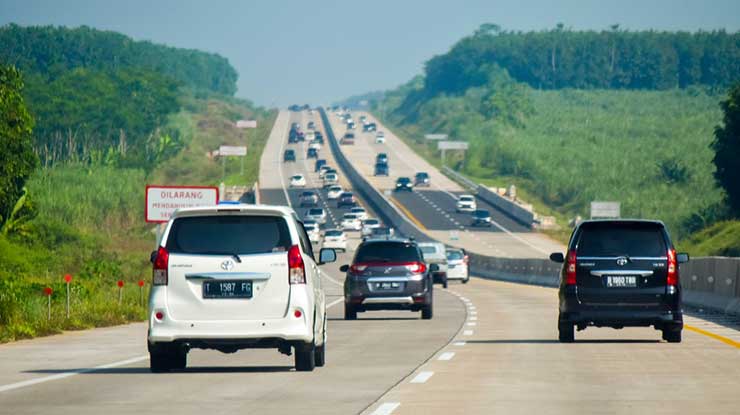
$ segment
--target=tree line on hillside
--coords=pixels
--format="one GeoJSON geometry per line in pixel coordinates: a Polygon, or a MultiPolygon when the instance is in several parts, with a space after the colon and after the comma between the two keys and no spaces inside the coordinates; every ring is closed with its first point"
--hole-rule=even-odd
{"type": "Polygon", "coordinates": [[[237,72],[229,63],[227,59],[219,55],[195,50],[175,48],[144,41],[136,41],[122,34],[110,31],[103,31],[84,26],[75,29],[49,26],[26,27],[10,24],[0,28],[0,62],[15,66],[25,73],[38,74],[52,80],[75,68],[84,68],[96,71],[114,71],[135,67],[166,75],[194,89],[200,89],[232,96],[236,91],[237,72]]]}
{"type": "Polygon", "coordinates": [[[537,89],[577,88],[582,89],[642,89],[659,90],[675,88],[685,88],[696,85],[725,88],[740,76],[740,33],[728,33],[723,30],[691,33],[687,32],[631,31],[621,30],[617,24],[604,31],[574,31],[561,24],[550,30],[525,32],[504,30],[496,24],[484,24],[474,34],[459,41],[447,53],[435,56],[426,63],[424,90],[426,97],[442,94],[463,94],[467,89],[487,83],[491,68],[497,66],[505,69],[516,80],[537,89]]]}

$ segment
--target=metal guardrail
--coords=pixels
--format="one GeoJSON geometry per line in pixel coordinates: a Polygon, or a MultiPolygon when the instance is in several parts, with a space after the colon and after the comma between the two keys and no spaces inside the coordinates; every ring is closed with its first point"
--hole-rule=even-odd
{"type": "Polygon", "coordinates": [[[442,169],[445,174],[455,181],[469,189],[474,192],[477,192],[480,185],[474,182],[465,176],[447,166],[443,166],[442,169]]]}
{"type": "MultiPolygon", "coordinates": [[[[727,313],[740,314],[740,258],[710,257],[700,257],[680,266],[681,281],[685,303],[695,306],[716,309],[727,313]]],[[[559,282],[560,265],[543,258],[504,258],[470,253],[471,274],[485,278],[552,287],[557,287],[559,282]]],[[[376,189],[369,184],[347,160],[343,154],[334,134],[325,111],[321,109],[321,116],[325,126],[328,139],[340,168],[344,171],[353,187],[388,226],[392,226],[403,236],[416,238],[420,240],[434,240],[417,228],[401,213],[376,189]]]]}

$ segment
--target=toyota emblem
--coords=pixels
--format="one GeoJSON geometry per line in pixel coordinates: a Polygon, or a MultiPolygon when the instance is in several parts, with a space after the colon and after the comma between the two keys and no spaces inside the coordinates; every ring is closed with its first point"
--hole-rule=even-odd
{"type": "Polygon", "coordinates": [[[624,257],[618,257],[616,261],[617,265],[622,266],[626,265],[629,261],[628,258],[624,257]]]}
{"type": "Polygon", "coordinates": [[[222,270],[226,271],[230,271],[232,270],[234,266],[234,262],[232,260],[228,259],[224,261],[223,261],[220,266],[222,270]]]}
{"type": "Polygon", "coordinates": [[[389,267],[384,270],[384,274],[388,274],[393,270],[391,269],[393,268],[389,267]]]}

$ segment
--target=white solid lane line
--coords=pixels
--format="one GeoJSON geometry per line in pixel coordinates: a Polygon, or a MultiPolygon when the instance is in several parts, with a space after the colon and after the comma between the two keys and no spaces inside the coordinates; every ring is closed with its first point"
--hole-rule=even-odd
{"type": "Polygon", "coordinates": [[[389,403],[384,403],[379,406],[372,414],[373,415],[388,415],[392,414],[392,412],[400,406],[400,403],[396,402],[387,402],[389,403]]]}
{"type": "Polygon", "coordinates": [[[452,359],[455,355],[455,353],[453,352],[445,352],[440,355],[437,360],[444,361],[448,361],[452,359]]]}
{"type": "Polygon", "coordinates": [[[422,384],[427,382],[434,374],[434,372],[430,371],[424,371],[422,372],[421,372],[415,377],[410,381],[410,383],[417,384],[422,384]]]}
{"type": "Polygon", "coordinates": [[[326,309],[328,309],[338,304],[344,300],[343,296],[342,298],[337,299],[332,302],[328,304],[327,303],[326,309]]]}
{"type": "Polygon", "coordinates": [[[62,379],[80,374],[95,372],[95,371],[108,369],[128,365],[149,359],[149,355],[145,355],[124,360],[91,368],[85,369],[69,370],[71,371],[58,374],[37,378],[11,384],[0,386],[0,393],[25,387],[47,382],[62,379]]]}
{"type": "Polygon", "coordinates": [[[344,285],[340,282],[331,277],[325,272],[322,270],[319,272],[328,280],[336,285],[341,286],[343,286],[344,285]]]}

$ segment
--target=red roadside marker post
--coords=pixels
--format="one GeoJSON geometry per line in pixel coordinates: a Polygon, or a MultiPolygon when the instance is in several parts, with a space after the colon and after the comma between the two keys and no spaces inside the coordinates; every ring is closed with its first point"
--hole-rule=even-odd
{"type": "Polygon", "coordinates": [[[143,308],[144,303],[143,302],[143,290],[145,283],[146,282],[142,279],[138,281],[138,284],[140,292],[140,304],[143,308]]]}
{"type": "Polygon", "coordinates": [[[124,281],[122,280],[118,280],[117,283],[118,288],[119,292],[118,301],[119,307],[122,303],[122,290],[124,285],[124,281]]]}
{"type": "Polygon", "coordinates": [[[51,287],[45,287],[43,290],[44,295],[47,296],[48,311],[47,314],[47,320],[51,320],[51,296],[53,292],[53,291],[51,287]]]}
{"type": "Polygon", "coordinates": [[[66,285],[66,318],[69,319],[70,317],[70,284],[72,280],[72,278],[71,274],[67,274],[64,276],[64,280],[66,285]]]}

